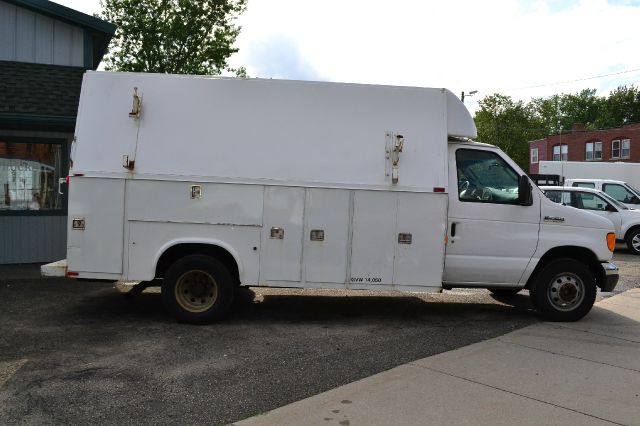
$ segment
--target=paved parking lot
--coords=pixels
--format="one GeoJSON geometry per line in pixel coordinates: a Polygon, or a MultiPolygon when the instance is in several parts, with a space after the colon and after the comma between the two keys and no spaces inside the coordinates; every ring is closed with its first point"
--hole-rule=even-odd
{"type": "MultiPolygon", "coordinates": [[[[497,300],[485,291],[456,290],[442,294],[421,296],[356,292],[259,289],[248,291],[229,321],[200,327],[176,324],[164,313],[158,293],[146,293],[129,300],[109,284],[57,279],[36,279],[37,272],[26,268],[19,276],[35,276],[31,279],[13,279],[6,268],[0,272],[0,424],[85,423],[154,423],[219,424],[238,420],[411,361],[503,334],[538,321],[525,292],[507,300],[497,300]]],[[[620,290],[638,286],[639,269],[635,257],[622,252],[615,255],[623,273],[620,290]]]]}

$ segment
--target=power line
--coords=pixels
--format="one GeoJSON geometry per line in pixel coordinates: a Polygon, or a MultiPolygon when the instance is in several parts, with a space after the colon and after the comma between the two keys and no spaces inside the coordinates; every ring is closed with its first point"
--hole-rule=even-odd
{"type": "Polygon", "coordinates": [[[509,91],[524,90],[545,87],[565,84],[596,79],[637,72],[640,72],[640,67],[635,69],[629,70],[612,73],[594,76],[578,79],[564,81],[537,85],[525,87],[517,88],[506,89],[505,91],[509,91]]]}

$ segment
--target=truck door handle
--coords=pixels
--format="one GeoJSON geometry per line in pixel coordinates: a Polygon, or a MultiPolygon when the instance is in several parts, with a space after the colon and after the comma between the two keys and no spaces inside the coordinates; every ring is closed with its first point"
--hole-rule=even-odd
{"type": "Polygon", "coordinates": [[[63,195],[65,194],[62,192],[61,185],[66,183],[66,178],[59,178],[58,187],[58,194],[63,195]]]}
{"type": "Polygon", "coordinates": [[[452,223],[451,226],[451,237],[455,237],[456,229],[456,223],[452,223]]]}

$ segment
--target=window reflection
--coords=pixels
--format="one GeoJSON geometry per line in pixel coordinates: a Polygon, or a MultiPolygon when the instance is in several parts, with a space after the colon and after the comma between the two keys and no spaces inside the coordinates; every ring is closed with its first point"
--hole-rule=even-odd
{"type": "Polygon", "coordinates": [[[0,210],[60,210],[64,208],[62,196],[58,194],[57,185],[63,169],[62,161],[63,145],[58,143],[40,143],[0,141],[0,210]]]}

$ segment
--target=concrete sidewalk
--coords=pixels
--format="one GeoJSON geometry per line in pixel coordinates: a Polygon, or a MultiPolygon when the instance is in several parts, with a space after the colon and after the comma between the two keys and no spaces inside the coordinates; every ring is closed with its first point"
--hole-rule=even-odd
{"type": "Polygon", "coordinates": [[[237,423],[241,425],[365,425],[484,424],[488,425],[509,424],[573,424],[588,425],[611,424],[640,425],[640,289],[634,289],[599,302],[585,318],[576,323],[541,323],[489,340],[413,362],[237,423]]]}

